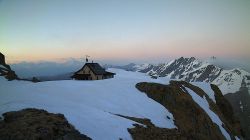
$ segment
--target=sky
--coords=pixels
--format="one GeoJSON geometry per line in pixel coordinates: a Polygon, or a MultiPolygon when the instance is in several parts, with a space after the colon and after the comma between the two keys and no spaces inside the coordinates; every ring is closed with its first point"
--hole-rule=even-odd
{"type": "Polygon", "coordinates": [[[48,0],[0,0],[0,52],[5,54],[9,63],[15,63],[25,61],[29,62],[48,61],[59,61],[74,58],[82,58],[89,54],[94,61],[119,62],[132,62],[162,61],[180,57],[181,56],[188,57],[192,56],[200,58],[205,58],[213,56],[220,58],[231,60],[238,60],[244,62],[249,66],[250,54],[250,0],[152,0],[48,0]]]}

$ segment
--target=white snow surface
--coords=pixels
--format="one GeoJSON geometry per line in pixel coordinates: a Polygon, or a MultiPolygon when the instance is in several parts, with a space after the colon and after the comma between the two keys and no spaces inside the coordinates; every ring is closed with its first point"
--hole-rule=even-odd
{"type": "Polygon", "coordinates": [[[200,88],[208,95],[210,99],[212,99],[213,102],[216,103],[215,96],[214,97],[214,92],[211,87],[211,84],[203,82],[192,82],[190,83],[200,88]]]}
{"type": "Polygon", "coordinates": [[[71,80],[34,83],[23,81],[8,81],[2,77],[0,77],[0,114],[5,112],[18,110],[26,108],[37,108],[46,110],[53,113],[60,113],[64,114],[68,121],[72,124],[82,133],[87,135],[95,140],[116,140],[120,138],[124,140],[128,140],[132,139],[126,128],[132,128],[135,122],[115,115],[113,114],[118,114],[126,116],[150,119],[156,126],[164,128],[176,128],[173,121],[174,119],[172,114],[168,110],[158,103],[146,96],[146,94],[142,93],[135,88],[136,83],[145,81],[148,82],[156,82],[165,84],[169,83],[166,78],[153,79],[142,73],[132,72],[116,69],[109,69],[109,71],[116,73],[115,78],[111,79],[92,81],[77,81],[71,80]],[[168,115],[171,119],[167,119],[168,115]]]}
{"type": "MultiPolygon", "coordinates": [[[[231,70],[223,70],[220,75],[220,76],[215,79],[212,83],[218,86],[224,95],[225,94],[230,93],[234,93],[238,91],[242,85],[242,81],[247,79],[245,77],[250,75],[250,73],[247,72],[241,69],[233,69],[231,70]]],[[[245,82],[247,82],[246,80],[245,82]]],[[[249,85],[248,86],[249,88],[249,85]]]]}
{"type": "Polygon", "coordinates": [[[198,95],[192,90],[186,87],[185,88],[191,96],[194,101],[206,112],[212,121],[216,124],[217,124],[220,129],[221,132],[227,140],[231,140],[231,138],[228,132],[224,129],[222,125],[223,125],[223,123],[217,114],[215,113],[211,110],[210,111],[209,103],[207,101],[205,96],[203,96],[203,98],[198,95]]]}
{"type": "Polygon", "coordinates": [[[141,70],[143,70],[148,68],[152,65],[151,64],[146,63],[139,65],[135,65],[134,68],[135,68],[137,72],[141,70]]]}

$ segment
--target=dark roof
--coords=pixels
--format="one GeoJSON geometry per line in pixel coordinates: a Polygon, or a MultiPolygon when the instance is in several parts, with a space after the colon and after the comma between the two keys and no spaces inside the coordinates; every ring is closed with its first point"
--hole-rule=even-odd
{"type": "Polygon", "coordinates": [[[89,67],[93,72],[94,73],[97,75],[102,75],[106,73],[105,69],[101,67],[98,63],[86,63],[85,65],[89,67]]]}
{"type": "Polygon", "coordinates": [[[74,73],[76,74],[80,71],[86,66],[88,66],[95,75],[115,75],[115,73],[108,72],[97,63],[85,63],[85,64],[81,69],[74,73]]]}

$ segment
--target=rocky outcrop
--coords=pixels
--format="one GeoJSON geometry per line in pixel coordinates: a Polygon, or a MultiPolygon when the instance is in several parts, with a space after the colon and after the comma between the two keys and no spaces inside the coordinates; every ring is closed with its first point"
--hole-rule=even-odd
{"type": "MultiPolygon", "coordinates": [[[[226,120],[231,124],[235,123],[235,125],[237,121],[239,121],[235,118],[232,106],[228,100],[223,96],[219,88],[218,87],[218,86],[211,84],[211,87],[215,94],[216,105],[217,105],[220,111],[223,115],[226,120]]],[[[238,125],[239,123],[239,122],[237,123],[238,125]]]]}
{"type": "Polygon", "coordinates": [[[0,51],[0,63],[1,65],[5,65],[5,57],[0,51]]]}
{"type": "Polygon", "coordinates": [[[213,112],[217,114],[224,124],[223,128],[224,127],[227,132],[229,132],[231,139],[235,139],[234,135],[235,136],[240,136],[241,134],[239,126],[239,122],[234,118],[232,109],[228,103],[225,100],[222,95],[223,94],[218,93],[216,100],[216,104],[211,100],[203,90],[189,83],[181,81],[177,82],[178,81],[171,81],[169,85],[165,85],[154,83],[137,83],[136,88],[142,92],[146,93],[148,97],[149,97],[161,104],[170,111],[173,115],[175,119],[175,125],[177,126],[180,133],[181,137],[186,139],[205,140],[215,139],[218,140],[223,140],[226,138],[222,134],[219,128],[216,124],[212,122],[211,118],[208,115],[192,98],[184,87],[186,87],[192,90],[201,97],[205,96],[209,104],[210,108],[213,112]],[[222,107],[225,107],[226,109],[221,110],[222,107]]]}
{"type": "Polygon", "coordinates": [[[186,137],[182,134],[176,129],[171,129],[155,127],[156,126],[148,127],[144,127],[140,125],[136,124],[134,124],[134,128],[132,128],[128,129],[128,131],[131,135],[133,139],[134,140],[187,140],[187,137],[186,137]]]}
{"type": "Polygon", "coordinates": [[[11,80],[19,79],[15,72],[15,71],[12,70],[8,64],[7,65],[5,61],[5,57],[0,51],[0,76],[4,76],[6,79],[11,80]]]}
{"type": "Polygon", "coordinates": [[[80,134],[80,132],[75,129],[71,124],[69,124],[65,117],[61,114],[57,114],[49,113],[48,112],[44,110],[32,109],[23,109],[25,110],[9,112],[3,114],[4,119],[0,122],[0,140],[90,140],[92,139],[86,136],[87,135],[80,134]]]}

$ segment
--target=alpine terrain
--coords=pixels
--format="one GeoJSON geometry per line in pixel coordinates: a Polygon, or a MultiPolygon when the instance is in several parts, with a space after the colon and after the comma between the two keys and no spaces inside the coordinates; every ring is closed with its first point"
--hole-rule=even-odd
{"type": "MultiPolygon", "coordinates": [[[[61,139],[66,140],[71,138],[82,139],[105,140],[116,140],[120,139],[125,140],[149,140],[153,139],[158,140],[181,140],[198,139],[208,140],[212,139],[221,140],[236,140],[241,139],[243,135],[241,126],[237,118],[235,118],[232,107],[222,94],[219,88],[215,85],[204,82],[198,82],[190,83],[183,81],[172,81],[166,77],[161,77],[154,79],[148,76],[144,73],[127,71],[119,69],[111,68],[108,70],[117,74],[111,79],[88,81],[69,80],[38,82],[37,83],[15,79],[9,81],[8,76],[4,75],[0,76],[0,113],[4,117],[0,122],[0,139],[8,140],[23,139],[27,140],[36,139],[61,139]]],[[[3,68],[5,63],[1,63],[3,68]]]]}
{"type": "Polygon", "coordinates": [[[205,82],[213,84],[218,86],[224,96],[229,100],[233,107],[236,116],[240,118],[241,124],[245,132],[247,139],[250,139],[250,107],[250,73],[240,68],[236,68],[229,70],[224,69],[215,65],[209,63],[205,61],[202,61],[193,57],[189,58],[184,58],[182,57],[171,61],[167,63],[163,63],[158,65],[146,64],[139,65],[131,63],[131,64],[123,66],[111,66],[105,65],[109,67],[120,68],[130,71],[136,71],[140,72],[145,73],[153,78],[162,77],[166,77],[175,80],[181,80],[189,82],[205,82]]]}

